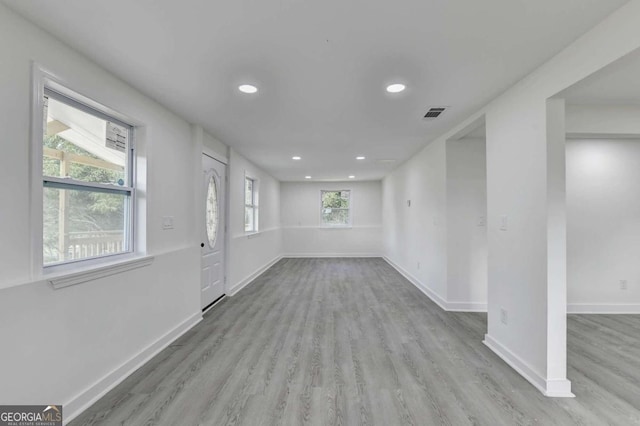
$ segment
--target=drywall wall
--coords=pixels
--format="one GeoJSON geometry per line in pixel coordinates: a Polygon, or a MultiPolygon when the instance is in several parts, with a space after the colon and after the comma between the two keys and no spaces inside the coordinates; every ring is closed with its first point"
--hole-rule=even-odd
{"type": "Polygon", "coordinates": [[[568,300],[570,312],[631,312],[640,313],[640,263],[637,258],[640,251],[640,139],[590,139],[567,141],[567,218],[568,300]],[[621,288],[621,281],[626,281],[626,290],[621,288]]]}
{"type": "Polygon", "coordinates": [[[447,265],[446,254],[446,143],[441,139],[432,143],[415,156],[396,169],[383,180],[383,246],[385,258],[440,304],[445,307],[447,295],[446,276],[447,265]]]}
{"type": "Polygon", "coordinates": [[[230,148],[229,191],[228,197],[229,205],[229,259],[227,275],[227,290],[232,296],[281,257],[282,251],[282,230],[280,224],[280,182],[247,160],[234,150],[230,148]],[[259,231],[255,233],[245,233],[244,228],[244,192],[245,176],[249,176],[258,181],[259,201],[259,231]]]}
{"type": "Polygon", "coordinates": [[[5,404],[31,404],[37,401],[52,401],[65,405],[66,418],[77,412],[140,362],[198,321],[200,317],[199,262],[195,222],[195,192],[187,190],[195,181],[193,160],[196,151],[188,123],[25,21],[0,4],[0,53],[4,59],[0,76],[0,123],[3,154],[0,158],[0,179],[6,184],[0,187],[1,208],[0,283],[4,289],[0,290],[0,340],[4,342],[0,374],[3,384],[0,388],[0,401],[5,404]],[[151,265],[55,291],[48,282],[33,276],[30,263],[29,217],[30,171],[30,123],[33,60],[70,88],[131,118],[137,125],[137,147],[142,166],[139,172],[142,223],[146,223],[146,252],[156,257],[151,265]],[[162,231],[162,216],[174,216],[174,229],[162,231]]]}
{"type": "Polygon", "coordinates": [[[447,207],[447,308],[471,311],[486,311],[487,295],[487,270],[486,185],[486,141],[482,139],[462,139],[449,141],[446,143],[447,207]]]}
{"type": "Polygon", "coordinates": [[[202,133],[202,142],[203,150],[215,156],[219,160],[226,160],[227,164],[229,161],[229,147],[211,135],[206,132],[204,132],[200,126],[196,126],[202,133]]]}
{"type": "MultiPolygon", "coordinates": [[[[485,110],[487,127],[488,235],[489,258],[488,331],[485,342],[544,393],[551,396],[571,396],[570,383],[566,378],[566,301],[566,281],[549,273],[561,271],[554,262],[554,254],[559,252],[555,235],[562,233],[557,224],[563,210],[558,198],[564,190],[561,171],[557,159],[564,156],[564,150],[557,149],[557,129],[564,126],[556,116],[553,121],[553,129],[548,129],[547,100],[559,92],[640,47],[640,28],[634,23],[640,14],[640,1],[631,1],[488,106],[485,110]],[[507,218],[507,230],[503,230],[503,217],[507,218]],[[546,130],[554,130],[551,136],[546,130]],[[547,157],[553,151],[554,158],[547,157]]],[[[560,110],[554,104],[550,110],[560,110]]]]}
{"type": "Polygon", "coordinates": [[[621,136],[636,135],[640,134],[640,105],[614,105],[592,104],[568,104],[566,107],[566,129],[567,135],[574,137],[585,137],[590,138],[598,135],[621,136]]]}
{"type": "Polygon", "coordinates": [[[283,230],[283,249],[285,254],[291,256],[381,256],[382,219],[381,214],[382,203],[381,196],[381,181],[367,181],[365,182],[319,182],[281,183],[281,214],[283,230]],[[321,226],[320,194],[322,190],[340,190],[351,190],[352,227],[346,228],[327,228],[321,226]]]}
{"type": "MultiPolygon", "coordinates": [[[[632,0],[513,87],[486,106],[437,139],[386,178],[383,185],[383,215],[385,252],[399,268],[415,278],[414,283],[423,283],[439,293],[431,296],[438,302],[445,294],[446,260],[438,259],[448,249],[441,236],[428,232],[424,225],[434,212],[447,210],[437,204],[423,207],[423,217],[412,219],[400,207],[412,187],[408,174],[426,174],[429,162],[445,142],[484,116],[486,120],[487,160],[488,298],[488,331],[484,342],[536,387],[548,396],[571,396],[570,383],[566,378],[566,328],[562,318],[566,318],[566,284],[561,277],[549,276],[550,253],[557,252],[560,245],[547,233],[557,226],[562,214],[562,189],[547,186],[560,184],[561,176],[558,158],[547,158],[548,151],[563,158],[565,149],[559,150],[557,130],[564,127],[564,117],[555,120],[551,137],[547,133],[547,100],[558,93],[640,47],[640,28],[636,22],[640,12],[640,0],[632,0]],[[433,256],[429,271],[417,271],[415,261],[421,251],[415,249],[419,239],[433,256]],[[501,230],[504,222],[506,216],[506,230],[501,230]]],[[[556,116],[560,106],[554,104],[550,109],[556,116]]],[[[424,189],[423,193],[433,195],[431,189],[424,189]]]]}
{"type": "Polygon", "coordinates": [[[553,262],[556,240],[548,233],[552,226],[558,232],[556,218],[562,215],[555,195],[562,191],[555,158],[548,158],[549,151],[564,156],[564,150],[555,150],[556,138],[547,135],[547,99],[640,46],[640,31],[631,18],[640,12],[640,3],[635,1],[627,4],[517,85],[490,104],[485,111],[487,127],[488,232],[489,256],[489,312],[488,331],[485,342],[547,395],[570,396],[570,384],[566,379],[566,328],[563,322],[567,303],[558,303],[566,296],[566,283],[548,275],[553,262]],[[502,229],[505,217],[508,223],[507,230],[502,229]],[[551,181],[559,187],[547,186],[551,181]]]}

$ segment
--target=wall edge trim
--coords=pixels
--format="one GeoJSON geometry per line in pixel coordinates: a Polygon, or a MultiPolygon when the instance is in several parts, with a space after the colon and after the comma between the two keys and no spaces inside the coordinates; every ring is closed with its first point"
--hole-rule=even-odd
{"type": "Polygon", "coordinates": [[[486,346],[530,383],[544,395],[548,397],[576,397],[571,391],[571,381],[564,379],[560,380],[554,379],[547,380],[539,374],[528,364],[512,352],[489,334],[486,334],[482,343],[486,346]]]}
{"type": "Polygon", "coordinates": [[[567,306],[567,313],[570,314],[640,314],[640,304],[599,304],[577,303],[569,303],[567,306]]]}
{"type": "Polygon", "coordinates": [[[424,284],[419,280],[413,276],[386,256],[383,256],[383,259],[398,272],[428,297],[441,308],[446,311],[448,311],[448,302],[434,291],[424,284]]]}
{"type": "Polygon", "coordinates": [[[108,373],[64,404],[65,414],[64,422],[66,424],[75,418],[88,408],[107,393],[118,385],[155,356],[196,325],[202,320],[202,313],[198,311],[186,319],[152,343],[144,348],[135,355],[108,373]]]}
{"type": "Polygon", "coordinates": [[[236,284],[230,287],[228,293],[227,291],[227,296],[233,297],[240,291],[244,288],[250,284],[259,276],[284,257],[281,255],[277,255],[275,258],[260,267],[243,279],[236,284]]]}
{"type": "Polygon", "coordinates": [[[448,311],[457,312],[475,312],[484,313],[488,312],[488,307],[487,303],[483,302],[473,302],[447,301],[448,311]]]}
{"type": "Polygon", "coordinates": [[[281,256],[284,258],[378,258],[383,257],[377,253],[288,253],[281,256]]]}

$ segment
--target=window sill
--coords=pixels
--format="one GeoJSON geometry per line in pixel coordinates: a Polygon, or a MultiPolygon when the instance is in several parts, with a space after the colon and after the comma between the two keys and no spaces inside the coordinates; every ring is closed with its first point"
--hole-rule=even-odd
{"type": "Polygon", "coordinates": [[[48,281],[55,290],[113,275],[136,269],[150,265],[154,261],[154,256],[143,256],[119,261],[99,266],[94,266],[81,269],[76,269],[71,272],[60,272],[44,275],[44,279],[48,281]]]}
{"type": "Polygon", "coordinates": [[[324,225],[318,227],[319,229],[328,230],[337,230],[352,229],[353,227],[352,225],[348,225],[328,226],[324,225]]]}

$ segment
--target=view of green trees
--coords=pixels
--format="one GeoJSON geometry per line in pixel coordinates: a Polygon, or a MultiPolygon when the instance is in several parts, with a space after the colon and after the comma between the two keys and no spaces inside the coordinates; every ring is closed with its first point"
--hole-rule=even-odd
{"type": "MultiPolygon", "coordinates": [[[[45,264],[68,259],[67,253],[59,253],[60,239],[83,233],[93,233],[97,236],[108,231],[118,231],[122,233],[124,229],[125,196],[116,194],[110,194],[77,190],[65,190],[53,188],[44,188],[44,260],[45,264]],[[66,235],[60,235],[59,220],[66,219],[66,235]],[[60,214],[60,197],[67,197],[64,216],[60,214]]],[[[124,178],[124,171],[109,170],[82,164],[72,163],[69,168],[68,176],[78,180],[91,182],[114,183],[124,178]]],[[[56,135],[57,136],[46,136],[43,142],[44,147],[97,159],[97,157],[56,135]]],[[[59,159],[45,157],[43,159],[43,175],[48,176],[61,177],[59,159]]]]}
{"type": "Polygon", "coordinates": [[[324,191],[322,194],[322,210],[323,224],[330,225],[345,225],[349,224],[350,192],[351,191],[324,191]]]}

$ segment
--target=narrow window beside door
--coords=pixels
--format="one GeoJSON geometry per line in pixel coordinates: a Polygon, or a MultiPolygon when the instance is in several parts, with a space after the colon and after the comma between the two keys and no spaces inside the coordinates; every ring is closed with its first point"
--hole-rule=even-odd
{"type": "Polygon", "coordinates": [[[258,184],[257,180],[246,176],[245,181],[245,232],[258,232],[259,214],[258,205],[258,184]]]}

